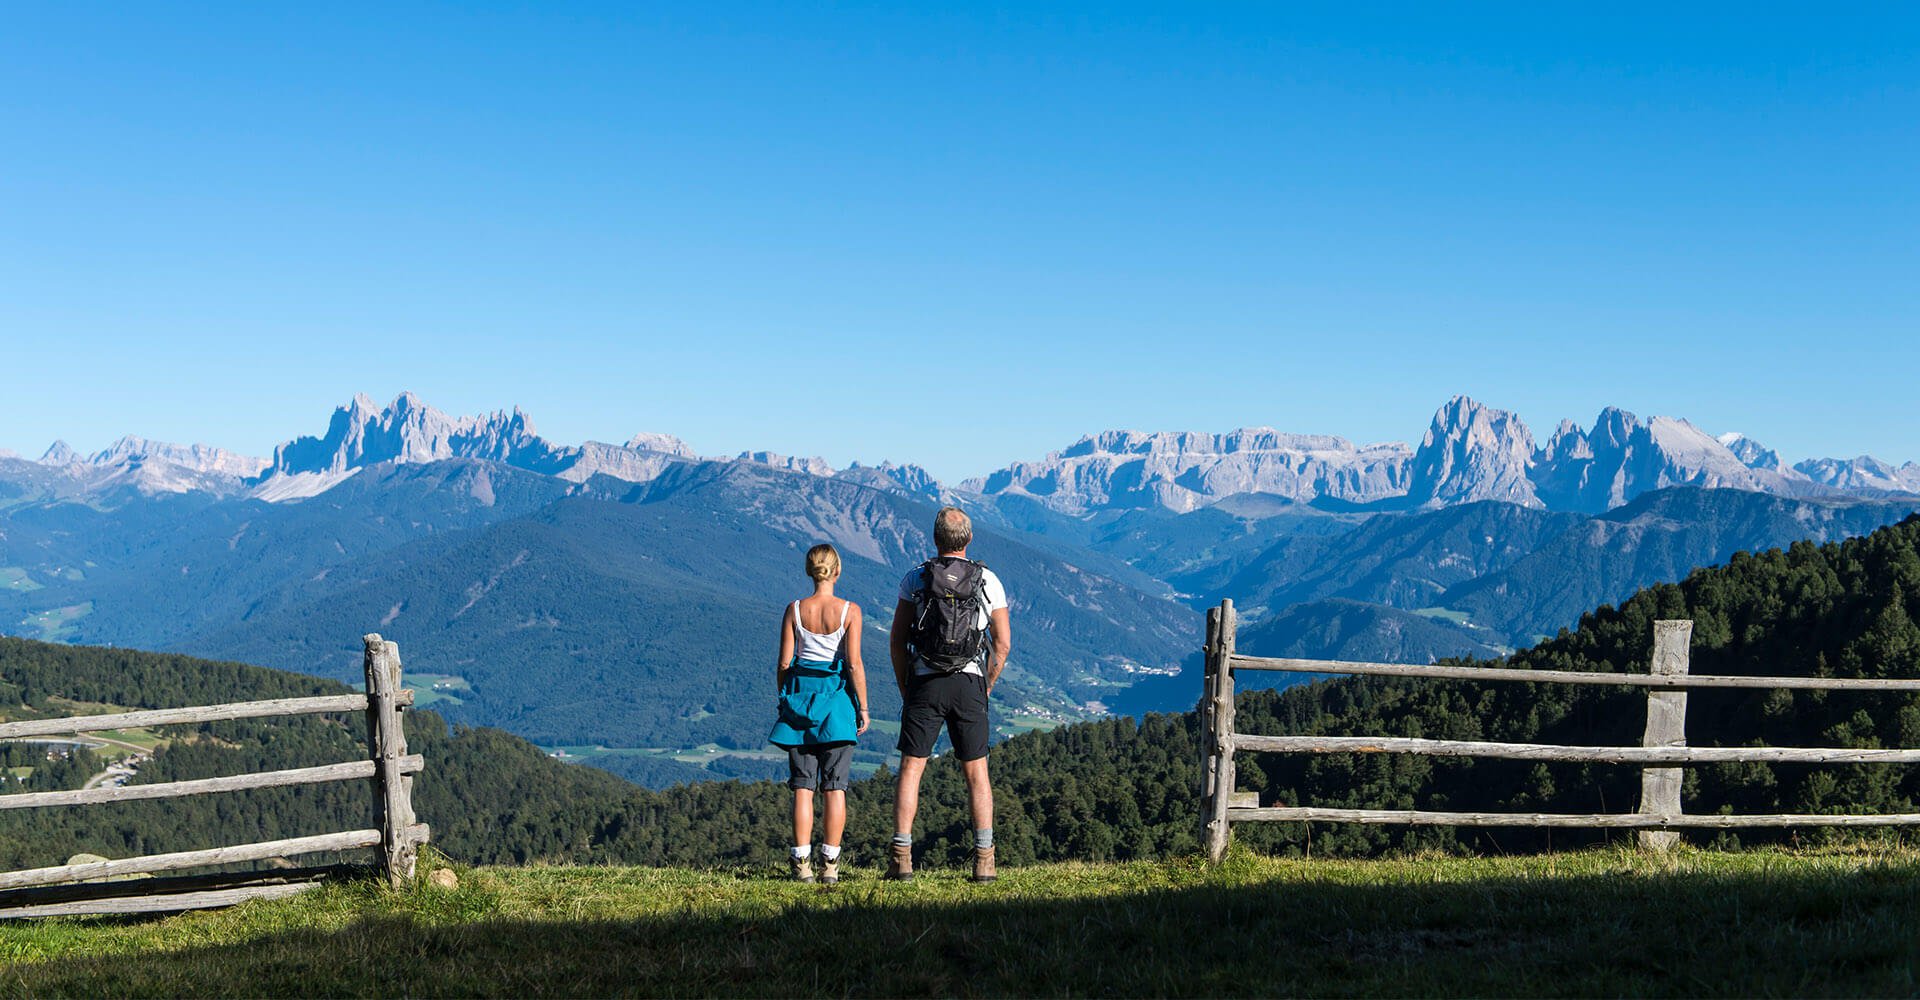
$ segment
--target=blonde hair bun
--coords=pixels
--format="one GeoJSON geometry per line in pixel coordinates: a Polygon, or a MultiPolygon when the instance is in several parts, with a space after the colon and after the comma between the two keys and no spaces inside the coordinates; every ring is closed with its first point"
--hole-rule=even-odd
{"type": "Polygon", "coordinates": [[[822,543],[811,547],[806,554],[805,565],[807,575],[815,581],[825,581],[835,577],[841,572],[841,561],[836,549],[830,544],[822,543]]]}

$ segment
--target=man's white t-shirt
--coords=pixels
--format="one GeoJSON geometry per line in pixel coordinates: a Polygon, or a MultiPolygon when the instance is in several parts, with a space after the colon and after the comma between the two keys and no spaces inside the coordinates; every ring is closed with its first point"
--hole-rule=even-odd
{"type": "MultiPolygon", "coordinates": [[[[1006,592],[1000,579],[989,569],[982,569],[983,604],[977,616],[977,628],[984,630],[989,627],[991,612],[1009,607],[1006,592]]],[[[922,567],[915,567],[901,579],[898,596],[899,600],[912,603],[922,583],[922,567]]],[[[982,651],[980,658],[960,671],[984,677],[983,665],[992,650],[990,646],[982,651]]],[[[915,673],[923,677],[937,672],[926,666],[916,658],[915,673]]]]}

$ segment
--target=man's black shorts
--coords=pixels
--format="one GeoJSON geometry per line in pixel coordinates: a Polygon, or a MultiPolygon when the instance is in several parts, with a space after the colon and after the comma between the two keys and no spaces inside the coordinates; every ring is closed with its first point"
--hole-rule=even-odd
{"type": "Polygon", "coordinates": [[[908,757],[929,757],[944,722],[957,757],[964,761],[987,757],[989,738],[988,702],[984,677],[965,672],[942,675],[917,676],[911,681],[905,702],[897,749],[908,757]]]}

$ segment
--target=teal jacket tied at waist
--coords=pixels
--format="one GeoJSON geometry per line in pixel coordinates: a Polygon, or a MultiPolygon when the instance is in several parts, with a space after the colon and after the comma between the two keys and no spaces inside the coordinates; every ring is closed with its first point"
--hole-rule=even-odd
{"type": "Polygon", "coordinates": [[[768,737],[769,743],[784,747],[817,746],[856,742],[857,737],[856,709],[846,686],[844,660],[827,661],[795,659],[790,666],[779,699],[779,716],[768,737]]]}

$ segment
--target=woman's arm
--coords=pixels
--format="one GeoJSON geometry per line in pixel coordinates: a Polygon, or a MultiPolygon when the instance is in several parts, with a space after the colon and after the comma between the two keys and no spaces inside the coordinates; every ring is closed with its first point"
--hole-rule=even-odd
{"type": "Polygon", "coordinates": [[[867,698],[867,689],[861,650],[861,635],[863,624],[863,618],[859,605],[853,605],[849,610],[847,640],[847,651],[850,679],[858,715],[857,734],[864,734],[870,726],[870,717],[867,698]]]}
{"type": "Polygon", "coordinates": [[[788,666],[792,661],[795,647],[793,624],[794,607],[789,603],[784,611],[782,617],[776,666],[777,692],[783,692],[788,666]]]}

